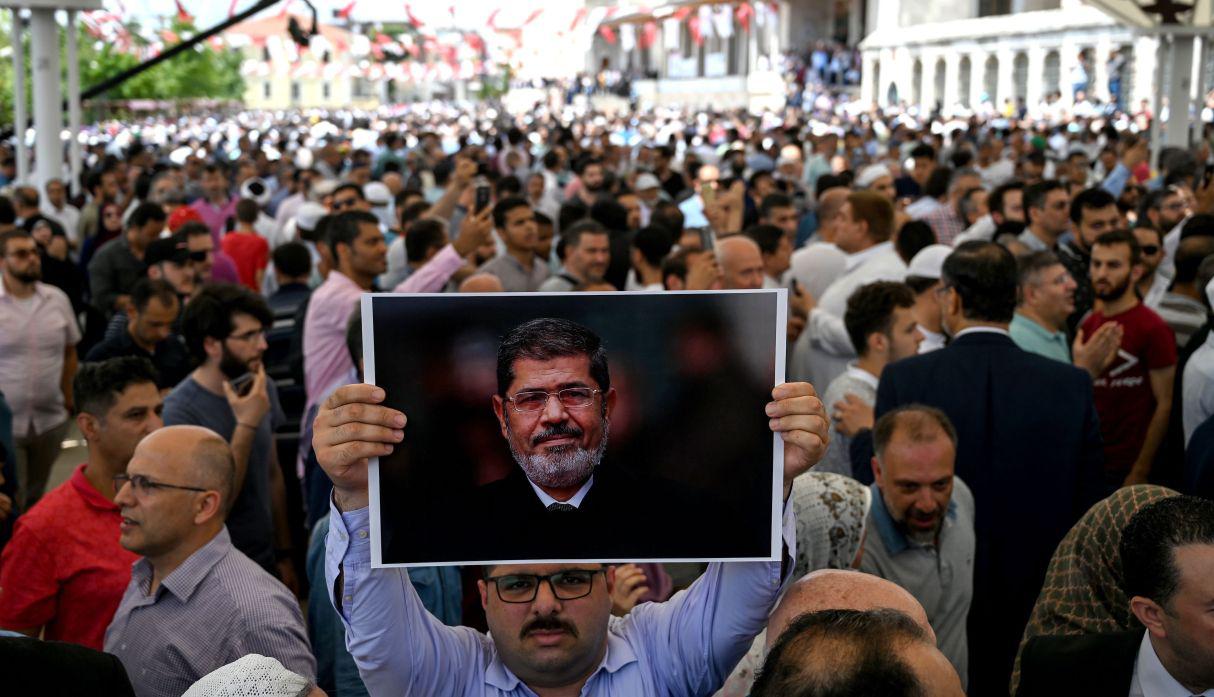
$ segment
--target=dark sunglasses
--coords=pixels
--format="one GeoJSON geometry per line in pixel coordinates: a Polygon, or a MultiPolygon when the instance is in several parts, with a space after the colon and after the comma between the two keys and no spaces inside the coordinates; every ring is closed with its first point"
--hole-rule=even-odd
{"type": "Polygon", "coordinates": [[[190,251],[188,257],[190,261],[198,262],[202,262],[206,260],[211,251],[201,250],[199,251],[190,251]]]}
{"type": "Polygon", "coordinates": [[[1141,250],[1142,254],[1152,256],[1158,253],[1161,248],[1157,245],[1142,245],[1141,250]]]}

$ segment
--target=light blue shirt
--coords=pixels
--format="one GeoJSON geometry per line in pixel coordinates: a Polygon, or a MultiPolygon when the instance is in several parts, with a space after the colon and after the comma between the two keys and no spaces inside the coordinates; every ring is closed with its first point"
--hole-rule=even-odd
{"type": "MultiPolygon", "coordinates": [[[[1193,697],[1193,693],[1182,686],[1163,666],[1150,640],[1149,631],[1145,631],[1135,664],[1129,697],[1193,697]]],[[[1214,697],[1214,689],[1207,689],[1196,697],[1214,697]]]]}
{"type": "Polygon", "coordinates": [[[704,204],[702,199],[698,193],[679,204],[679,210],[684,214],[684,228],[698,228],[709,227],[709,222],[704,213],[704,204]]]}
{"type": "Polygon", "coordinates": [[[1016,312],[1009,326],[1009,334],[1013,340],[1021,349],[1068,364],[1072,364],[1070,347],[1066,333],[1062,331],[1052,332],[1034,321],[1016,312]]]}
{"type": "MultiPolygon", "coordinates": [[[[347,644],[371,695],[393,695],[534,697],[534,693],[504,665],[491,637],[468,627],[448,627],[426,612],[404,568],[370,569],[369,508],[342,514],[333,505],[326,547],[326,581],[331,593],[340,568],[344,575],[340,614],[346,627],[347,644]]],[[[581,690],[582,696],[709,695],[716,691],[765,625],[769,613],[791,575],[782,576],[780,562],[711,563],[702,577],[666,602],[641,604],[625,617],[610,617],[605,658],[581,690]]],[[[784,505],[783,536],[789,558],[795,558],[795,521],[790,506],[784,505]]]]}

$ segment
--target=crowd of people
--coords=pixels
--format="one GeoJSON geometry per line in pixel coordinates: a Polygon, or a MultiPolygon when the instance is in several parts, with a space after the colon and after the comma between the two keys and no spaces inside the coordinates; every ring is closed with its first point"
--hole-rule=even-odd
{"type": "MultiPolygon", "coordinates": [[[[1003,118],[944,123],[791,109],[781,113],[579,113],[542,106],[513,116],[488,105],[427,104],[374,113],[254,113],[99,126],[90,140],[82,182],[16,183],[10,156],[0,158],[0,453],[1,457],[0,662],[38,682],[22,695],[104,688],[117,694],[702,695],[1214,694],[1210,608],[1214,600],[1214,191],[1207,145],[1152,153],[1132,122],[1094,115],[1061,125],[1003,118]],[[367,463],[409,438],[405,415],[384,405],[385,389],[363,384],[361,294],[762,290],[787,290],[786,383],[774,387],[764,416],[784,443],[783,562],[492,565],[372,569],[367,463]],[[88,449],[65,483],[46,490],[63,441],[78,431],[88,449]]],[[[563,397],[543,408],[554,424],[568,418],[563,397]]],[[[832,80],[814,51],[814,81],[832,80]]]]}

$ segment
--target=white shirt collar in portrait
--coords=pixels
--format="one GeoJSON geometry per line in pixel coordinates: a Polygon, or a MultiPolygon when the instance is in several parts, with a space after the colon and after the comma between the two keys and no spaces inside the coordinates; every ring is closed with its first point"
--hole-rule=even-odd
{"type": "Polygon", "coordinates": [[[528,478],[528,482],[539,498],[546,509],[554,503],[565,503],[573,506],[578,509],[581,503],[589,491],[593,483],[594,478],[592,474],[591,476],[574,495],[568,501],[560,502],[548,495],[547,493],[528,478]]]}

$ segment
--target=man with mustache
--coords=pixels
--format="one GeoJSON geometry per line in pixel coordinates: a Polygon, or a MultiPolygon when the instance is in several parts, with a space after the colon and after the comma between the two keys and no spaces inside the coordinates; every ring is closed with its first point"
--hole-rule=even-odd
{"type": "Polygon", "coordinates": [[[602,339],[587,328],[565,319],[539,318],[520,325],[505,335],[496,358],[498,391],[491,403],[501,432],[517,466],[506,477],[437,502],[431,519],[448,518],[451,525],[434,525],[428,535],[393,536],[386,560],[623,559],[753,556],[766,549],[766,528],[761,536],[739,522],[730,505],[684,483],[662,479],[606,458],[612,415],[617,403],[602,339]],[[543,528],[544,534],[519,534],[543,528]]]}
{"type": "MultiPolygon", "coordinates": [[[[665,603],[643,603],[622,619],[609,615],[616,570],[594,561],[492,565],[478,585],[490,635],[465,627],[446,627],[424,611],[405,569],[370,567],[368,458],[387,456],[405,438],[406,414],[381,405],[388,395],[374,385],[346,385],[326,399],[316,419],[313,442],[319,462],[334,483],[330,529],[327,537],[326,586],[347,630],[347,642],[370,694],[460,696],[712,694],[763,626],[787,576],[779,562],[714,563],[688,588],[665,603]]],[[[827,440],[826,415],[811,386],[802,382],[777,385],[763,411],[771,430],[784,441],[783,492],[786,502],[794,479],[820,460],[827,440]]],[[[566,379],[555,365],[543,377],[527,365],[535,359],[520,359],[503,390],[512,400],[518,393],[517,379],[528,373],[547,392],[558,392],[566,379]]],[[[535,529],[499,519],[498,527],[512,526],[515,537],[545,537],[555,533],[556,523],[535,529]]],[[[788,555],[795,557],[792,513],[786,508],[783,522],[788,555]]],[[[578,374],[589,373],[588,357],[571,357],[583,362],[578,374]]],[[[548,395],[546,409],[555,410],[560,398],[548,395]]],[[[601,399],[614,399],[596,393],[593,414],[601,399]]],[[[589,434],[590,418],[577,427],[589,434]]],[[[418,533],[430,536],[436,525],[418,533]]],[[[592,389],[611,388],[603,382],[592,389]]]]}
{"type": "Polygon", "coordinates": [[[885,413],[873,429],[875,455],[871,464],[875,480],[861,570],[891,581],[908,590],[924,607],[940,648],[966,684],[968,673],[966,621],[972,599],[975,544],[973,494],[962,480],[954,476],[957,433],[946,414],[932,407],[911,405],[885,413]]]}
{"type": "Polygon", "coordinates": [[[1123,329],[1121,344],[1114,359],[1094,381],[1094,395],[1104,443],[1105,475],[1113,487],[1146,483],[1157,451],[1168,428],[1177,352],[1173,333],[1166,323],[1140,300],[1136,286],[1143,272],[1140,244],[1130,232],[1119,230],[1106,233],[1097,238],[1091,248],[1090,267],[1091,282],[1099,305],[1082,324],[1083,334],[1091,336],[1106,323],[1118,323],[1123,329]]]}

